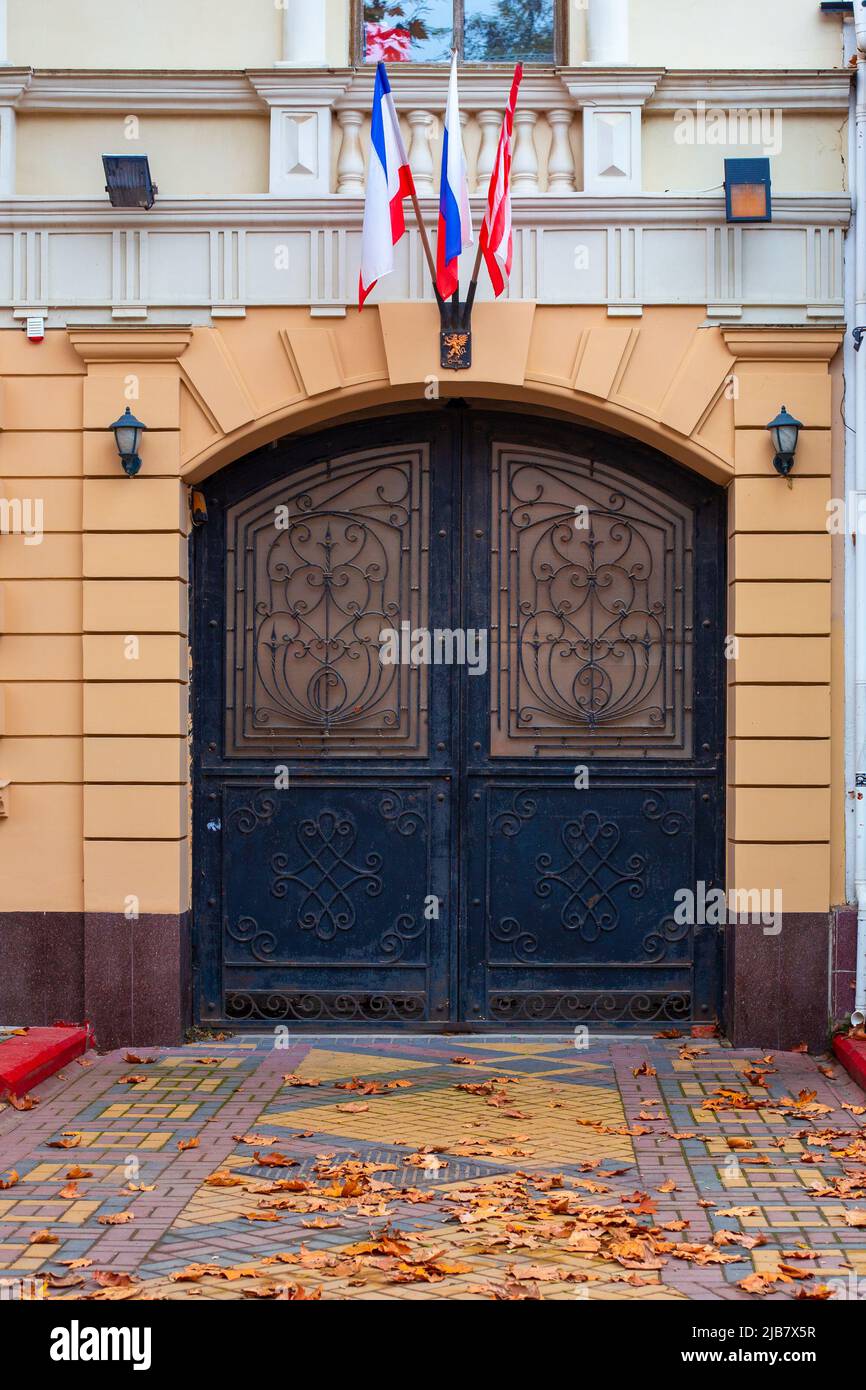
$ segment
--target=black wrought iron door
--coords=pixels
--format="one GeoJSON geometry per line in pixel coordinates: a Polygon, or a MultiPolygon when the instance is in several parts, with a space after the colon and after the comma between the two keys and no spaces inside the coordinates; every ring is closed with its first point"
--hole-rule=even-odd
{"type": "Polygon", "coordinates": [[[445,408],[284,443],[234,465],[206,486],[209,520],[195,538],[195,919],[197,1014],[206,1021],[402,1027],[708,1021],[719,1012],[718,929],[679,925],[674,916],[676,889],[720,881],[723,837],[721,620],[724,575],[720,499],[713,488],[638,446],[546,422],[445,408]]]}

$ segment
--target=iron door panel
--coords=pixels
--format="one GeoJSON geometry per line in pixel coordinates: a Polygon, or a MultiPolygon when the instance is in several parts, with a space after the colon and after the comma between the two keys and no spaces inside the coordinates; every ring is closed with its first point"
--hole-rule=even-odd
{"type": "Polygon", "coordinates": [[[452,419],[428,416],[375,422],[270,447],[226,469],[204,486],[209,521],[194,536],[194,972],[196,1017],[206,1022],[251,1024],[283,1018],[301,1026],[329,1022],[396,1028],[442,1025],[457,1017],[457,814],[459,690],[448,667],[394,672],[395,699],[382,698],[370,674],[381,626],[418,623],[449,628],[459,623],[460,574],[453,555],[459,453],[452,419]],[[286,503],[289,532],[274,539],[271,518],[286,503]],[[402,489],[401,471],[414,470],[411,488],[402,489]]]}
{"type": "Polygon", "coordinates": [[[408,1022],[444,1016],[448,995],[448,934],[425,909],[431,897],[448,898],[449,836],[447,806],[437,801],[431,784],[405,783],[384,789],[371,782],[307,780],[297,785],[291,798],[255,785],[227,785],[223,794],[223,971],[227,1016],[237,1021],[264,1020],[408,1022]]]}
{"type": "Polygon", "coordinates": [[[680,1022],[692,1017],[694,995],[695,929],[675,919],[676,891],[695,882],[696,827],[699,821],[695,785],[666,783],[662,792],[645,783],[600,777],[587,789],[540,780],[529,783],[487,778],[471,794],[476,852],[469,854],[469,973],[467,983],[473,1017],[489,1022],[610,1023],[680,1022]]]}
{"type": "Polygon", "coordinates": [[[673,920],[677,890],[724,883],[724,728],[725,538],[723,493],[638,445],[540,420],[529,425],[479,414],[466,424],[464,553],[467,624],[491,626],[488,675],[465,680],[467,756],[462,805],[465,934],[461,942],[462,1017],[488,1027],[534,1022],[552,1027],[571,1021],[644,1024],[659,1020],[710,1023],[721,1017],[722,936],[718,928],[696,925],[683,932],[673,920]],[[614,922],[591,925],[591,905],[579,911],[581,882],[587,899],[610,890],[614,922]],[[595,889],[580,867],[601,849],[611,852],[595,889]],[[576,509],[585,503],[589,528],[575,531],[576,509]]]}

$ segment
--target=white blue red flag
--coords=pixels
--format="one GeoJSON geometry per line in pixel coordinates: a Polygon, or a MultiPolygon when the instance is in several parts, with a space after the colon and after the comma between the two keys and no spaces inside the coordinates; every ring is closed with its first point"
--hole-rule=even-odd
{"type": "Polygon", "coordinates": [[[390,84],[384,64],[380,61],[377,66],[372,114],[370,154],[366,190],[359,286],[359,310],[379,279],[393,271],[395,263],[394,249],[406,231],[403,200],[414,193],[414,183],[391,92],[390,84]]]}
{"type": "Polygon", "coordinates": [[[502,294],[511,271],[513,254],[512,211],[510,186],[514,116],[519,87],[523,74],[522,65],[518,63],[515,69],[512,85],[501,130],[489,188],[487,207],[480,234],[480,244],[497,298],[502,294]]]}
{"type": "Polygon", "coordinates": [[[452,60],[443,140],[437,251],[437,288],[442,299],[448,299],[459,286],[458,259],[463,249],[474,242],[470,208],[467,173],[459,115],[457,56],[455,51],[452,60]]]}

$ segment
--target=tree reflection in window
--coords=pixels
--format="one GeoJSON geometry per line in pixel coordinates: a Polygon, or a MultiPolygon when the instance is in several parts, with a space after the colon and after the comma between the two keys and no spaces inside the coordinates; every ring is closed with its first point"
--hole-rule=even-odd
{"type": "Polygon", "coordinates": [[[557,59],[556,26],[557,0],[384,0],[384,3],[363,3],[361,11],[363,19],[362,53],[365,62],[447,62],[452,46],[456,45],[464,61],[475,63],[494,62],[555,63],[557,59]]]}
{"type": "Polygon", "coordinates": [[[517,61],[554,64],[555,60],[555,0],[464,0],[464,34],[463,55],[466,62],[517,61]]]}
{"type": "Polygon", "coordinates": [[[432,62],[448,60],[453,39],[453,0],[403,0],[403,3],[365,3],[363,9],[364,35],[364,57],[367,62],[396,61],[432,62]]]}

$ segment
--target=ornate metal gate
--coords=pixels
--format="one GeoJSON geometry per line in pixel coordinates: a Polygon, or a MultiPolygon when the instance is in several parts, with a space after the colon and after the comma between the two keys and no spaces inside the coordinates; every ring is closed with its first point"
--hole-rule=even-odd
{"type": "Polygon", "coordinates": [[[639,446],[552,423],[457,409],[398,417],[268,448],[217,475],[206,488],[209,521],[195,536],[195,878],[196,1010],[200,1020],[430,1027],[710,1021],[719,1015],[719,929],[677,922],[675,891],[721,881],[724,828],[722,666],[724,567],[722,498],[717,490],[639,446]],[[395,633],[396,660],[382,661],[382,632],[395,633]]]}

